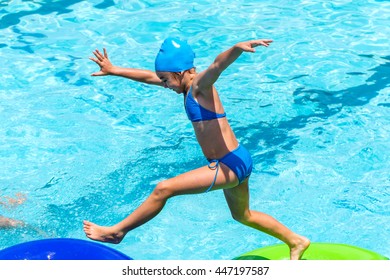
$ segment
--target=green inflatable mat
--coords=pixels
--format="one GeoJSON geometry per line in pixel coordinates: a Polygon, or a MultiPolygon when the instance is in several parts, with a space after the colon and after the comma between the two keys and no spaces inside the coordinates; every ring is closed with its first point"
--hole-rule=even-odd
{"type": "MultiPolygon", "coordinates": [[[[312,243],[304,253],[301,260],[388,260],[390,259],[377,253],[366,249],[346,244],[324,243],[312,243]]],[[[243,254],[233,259],[236,260],[289,260],[289,250],[288,246],[284,244],[280,244],[257,249],[243,254]]]]}

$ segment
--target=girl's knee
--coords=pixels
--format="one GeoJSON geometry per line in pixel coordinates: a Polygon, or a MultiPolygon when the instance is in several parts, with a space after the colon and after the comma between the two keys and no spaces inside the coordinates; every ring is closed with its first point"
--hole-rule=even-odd
{"type": "Polygon", "coordinates": [[[173,190],[172,190],[171,186],[167,180],[160,182],[156,185],[156,186],[152,194],[157,199],[162,199],[164,200],[169,198],[173,196],[174,194],[173,190]]]}
{"type": "Polygon", "coordinates": [[[234,220],[243,224],[248,224],[250,220],[250,210],[247,210],[242,212],[236,213],[233,212],[231,213],[234,220]]]}

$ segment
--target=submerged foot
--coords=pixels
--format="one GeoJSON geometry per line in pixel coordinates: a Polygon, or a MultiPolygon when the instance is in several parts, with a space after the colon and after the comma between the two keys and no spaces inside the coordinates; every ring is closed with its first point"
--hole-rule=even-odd
{"type": "Polygon", "coordinates": [[[25,225],[25,223],[23,221],[11,219],[12,218],[8,218],[1,216],[0,217],[0,228],[11,228],[24,227],[25,225]]]}
{"type": "Polygon", "coordinates": [[[310,240],[303,236],[298,236],[294,245],[290,247],[290,259],[293,260],[300,260],[303,254],[309,246],[310,244],[310,240]]]}
{"type": "Polygon", "coordinates": [[[27,225],[22,221],[18,220],[12,220],[11,222],[10,220],[10,225],[13,227],[23,227],[27,225]]]}
{"type": "Polygon", "coordinates": [[[110,243],[117,244],[121,242],[124,236],[124,232],[119,232],[114,230],[113,227],[108,227],[100,226],[91,222],[87,221],[83,221],[83,228],[85,233],[87,237],[93,240],[110,243]]]}

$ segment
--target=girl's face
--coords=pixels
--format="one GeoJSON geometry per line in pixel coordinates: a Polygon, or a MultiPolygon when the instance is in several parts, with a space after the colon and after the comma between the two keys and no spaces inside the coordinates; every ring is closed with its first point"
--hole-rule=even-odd
{"type": "Polygon", "coordinates": [[[183,91],[180,78],[179,79],[180,76],[178,74],[170,72],[156,72],[157,75],[163,83],[164,87],[167,88],[168,88],[174,91],[178,94],[181,94],[183,91]]]}

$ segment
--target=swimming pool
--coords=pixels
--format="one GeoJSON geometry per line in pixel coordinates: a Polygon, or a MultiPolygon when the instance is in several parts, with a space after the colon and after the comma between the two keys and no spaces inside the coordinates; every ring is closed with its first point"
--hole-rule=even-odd
{"type": "MultiPolygon", "coordinates": [[[[18,208],[0,208],[1,214],[28,222],[35,228],[1,231],[0,249],[22,242],[48,237],[85,238],[82,228],[84,218],[100,224],[112,224],[122,219],[143,201],[158,182],[206,163],[195,141],[191,126],[182,107],[182,97],[163,89],[138,84],[121,78],[109,77],[91,78],[90,74],[98,70],[88,58],[94,49],[106,47],[112,62],[118,65],[153,69],[154,57],[163,39],[169,35],[180,35],[188,39],[197,54],[196,63],[198,70],[204,69],[222,51],[239,41],[255,38],[271,38],[275,41],[268,49],[259,49],[255,55],[244,55],[222,75],[217,85],[231,124],[238,138],[253,155],[255,168],[251,178],[251,208],[271,214],[297,232],[305,235],[315,242],[349,243],[390,257],[390,195],[389,160],[390,104],[389,1],[277,1],[157,1],[26,1],[1,1],[0,8],[0,53],[2,68],[0,79],[0,196],[13,196],[18,192],[26,193],[27,201],[18,208]]],[[[157,218],[128,235],[122,243],[114,247],[135,259],[230,259],[256,248],[279,243],[276,239],[243,226],[232,220],[221,191],[201,195],[176,197],[170,200],[157,218]]]]}

